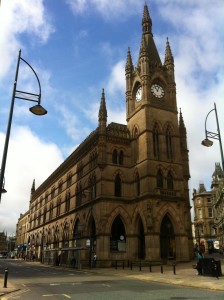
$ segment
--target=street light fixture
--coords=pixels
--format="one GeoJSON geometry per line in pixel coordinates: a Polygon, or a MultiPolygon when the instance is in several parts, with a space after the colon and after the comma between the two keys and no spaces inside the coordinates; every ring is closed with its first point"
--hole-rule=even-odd
{"type": "MultiPolygon", "coordinates": [[[[3,182],[1,191],[2,195],[3,193],[7,193],[6,189],[4,188],[5,184],[5,179],[3,176],[3,182]]],[[[0,172],[1,174],[1,169],[0,172]]]]}
{"type": "Polygon", "coordinates": [[[213,145],[213,142],[208,138],[215,139],[219,140],[220,150],[222,166],[222,170],[224,171],[224,162],[223,151],[221,138],[219,124],[217,112],[216,108],[216,104],[214,102],[214,108],[211,110],[209,112],[206,117],[205,122],[205,137],[206,137],[201,143],[203,146],[210,147],[213,145]],[[212,111],[215,111],[217,127],[217,133],[211,132],[207,130],[206,125],[207,119],[209,115],[212,111]]]}
{"type": "Polygon", "coordinates": [[[43,115],[47,114],[47,112],[41,105],[41,87],[39,79],[35,71],[29,63],[21,57],[21,51],[20,49],[18,57],[16,70],[14,84],[12,95],[11,103],[8,122],[7,130],[5,139],[5,143],[3,152],[1,168],[0,179],[0,203],[1,201],[1,196],[4,191],[3,189],[4,187],[4,176],[6,163],[8,148],[12,119],[13,115],[14,103],[16,98],[19,99],[25,100],[38,103],[36,105],[30,108],[30,110],[33,114],[38,115],[43,115]],[[19,69],[20,62],[21,60],[31,69],[35,76],[37,80],[39,88],[39,92],[38,94],[17,90],[17,84],[19,69]]]}

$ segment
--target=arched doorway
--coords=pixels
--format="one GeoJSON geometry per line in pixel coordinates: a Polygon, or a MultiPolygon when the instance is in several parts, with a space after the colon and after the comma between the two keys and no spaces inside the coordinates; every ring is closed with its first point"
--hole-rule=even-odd
{"type": "Polygon", "coordinates": [[[161,259],[167,260],[168,259],[175,259],[176,253],[176,249],[175,238],[174,229],[171,221],[168,215],[166,214],[163,219],[161,224],[160,233],[160,247],[161,259]]]}
{"type": "Polygon", "coordinates": [[[126,236],[125,229],[124,225],[120,216],[117,216],[114,221],[111,228],[110,245],[110,250],[111,252],[118,251],[126,251],[126,236]]]}
{"type": "Polygon", "coordinates": [[[138,258],[141,259],[145,259],[145,240],[144,229],[143,224],[141,218],[139,218],[138,225],[138,234],[137,232],[138,236],[138,258]]]}

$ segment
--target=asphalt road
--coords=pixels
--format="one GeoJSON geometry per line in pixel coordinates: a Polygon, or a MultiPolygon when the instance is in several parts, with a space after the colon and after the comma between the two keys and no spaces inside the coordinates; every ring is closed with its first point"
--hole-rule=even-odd
{"type": "Polygon", "coordinates": [[[18,291],[12,293],[4,296],[7,299],[39,300],[44,299],[60,300],[64,299],[93,300],[122,300],[126,299],[131,300],[141,300],[145,299],[156,300],[208,300],[224,300],[224,292],[206,290],[195,288],[179,287],[175,285],[170,285],[132,279],[124,275],[112,274],[105,274],[103,268],[101,273],[96,274],[92,271],[84,270],[78,271],[71,269],[65,269],[58,267],[50,267],[37,264],[35,265],[22,261],[15,260],[0,260],[0,271],[3,275],[6,266],[9,271],[8,280],[18,288],[18,291]]]}

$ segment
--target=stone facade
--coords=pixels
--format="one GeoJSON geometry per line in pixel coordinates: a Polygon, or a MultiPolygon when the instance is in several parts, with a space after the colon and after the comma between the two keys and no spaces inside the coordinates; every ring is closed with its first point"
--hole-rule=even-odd
{"type": "Polygon", "coordinates": [[[148,260],[153,261],[173,259],[180,261],[187,261],[193,257],[193,242],[191,226],[188,180],[190,180],[186,131],[181,110],[178,117],[176,98],[176,88],[174,72],[174,60],[168,39],[166,43],[164,64],[161,61],[152,34],[152,22],[147,6],[145,4],[142,21],[142,37],[137,65],[133,65],[130,49],[128,49],[126,64],[126,125],[114,123],[107,124],[107,114],[105,94],[103,89],[99,109],[98,126],[60,166],[37,189],[34,182],[31,191],[29,214],[30,218],[30,225],[28,243],[35,253],[37,257],[47,263],[73,265],[77,266],[90,264],[93,253],[97,254],[98,265],[110,265],[116,260],[148,260]]]}
{"type": "Polygon", "coordinates": [[[207,191],[204,184],[200,182],[198,189],[194,189],[193,191],[194,215],[195,215],[194,222],[194,228],[193,228],[195,240],[194,242],[196,246],[200,246],[205,252],[224,251],[224,215],[223,217],[224,205],[223,195],[224,193],[224,174],[219,162],[215,164],[215,169],[212,175],[211,188],[209,191],[207,191]]]}

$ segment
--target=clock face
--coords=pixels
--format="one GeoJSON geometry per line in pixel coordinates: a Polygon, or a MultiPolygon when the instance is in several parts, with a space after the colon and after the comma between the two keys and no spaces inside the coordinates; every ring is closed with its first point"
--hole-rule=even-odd
{"type": "Polygon", "coordinates": [[[137,90],[135,97],[137,102],[141,101],[142,97],[142,87],[140,86],[137,90]]]}
{"type": "Polygon", "coordinates": [[[162,98],[164,95],[165,94],[163,89],[160,85],[156,84],[153,84],[151,87],[151,91],[154,96],[158,98],[162,98]]]}

